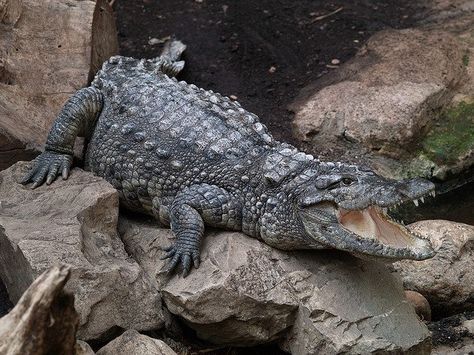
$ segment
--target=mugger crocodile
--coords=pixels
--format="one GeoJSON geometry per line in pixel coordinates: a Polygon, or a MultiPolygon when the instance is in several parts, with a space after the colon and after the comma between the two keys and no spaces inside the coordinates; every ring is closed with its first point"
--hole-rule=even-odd
{"type": "Polygon", "coordinates": [[[335,248],[355,254],[397,259],[426,259],[435,255],[430,242],[389,217],[386,209],[408,200],[416,202],[434,191],[434,184],[421,178],[398,181],[386,179],[367,169],[355,165],[320,161],[288,144],[276,141],[256,116],[228,98],[175,79],[185,63],[179,59],[185,47],[180,41],[170,41],[159,58],[148,60],[116,56],[105,62],[89,87],[81,89],[69,99],[55,121],[47,139],[44,152],[35,159],[33,166],[22,182],[35,188],[44,183],[51,184],[58,174],[67,179],[72,164],[74,143],[77,136],[86,137],[85,168],[106,179],[118,190],[122,204],[131,210],[150,214],[163,224],[170,226],[177,239],[163,257],[170,259],[166,268],[169,272],[181,263],[185,277],[193,266],[198,267],[200,262],[200,245],[206,225],[239,231],[263,241],[273,247],[285,250],[335,248]]]}

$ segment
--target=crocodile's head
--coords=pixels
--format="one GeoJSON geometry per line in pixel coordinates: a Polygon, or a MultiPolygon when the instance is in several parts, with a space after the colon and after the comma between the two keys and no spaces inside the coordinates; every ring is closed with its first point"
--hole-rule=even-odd
{"type": "Polygon", "coordinates": [[[433,256],[434,252],[429,240],[407,229],[402,223],[397,222],[389,217],[387,210],[407,201],[413,201],[416,205],[428,194],[434,194],[434,184],[424,179],[416,179],[395,181],[384,178],[367,169],[345,164],[319,163],[294,177],[270,198],[261,220],[261,236],[267,243],[287,249],[302,248],[334,248],[358,254],[397,259],[408,259],[423,260],[433,256]]]}

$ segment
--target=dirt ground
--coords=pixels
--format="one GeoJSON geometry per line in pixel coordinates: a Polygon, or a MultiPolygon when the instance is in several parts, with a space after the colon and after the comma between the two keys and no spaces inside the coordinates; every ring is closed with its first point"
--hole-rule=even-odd
{"type": "Polygon", "coordinates": [[[425,10],[419,1],[401,0],[360,0],[356,1],[340,0],[323,1],[299,0],[243,0],[239,1],[219,0],[143,0],[129,1],[117,0],[115,7],[118,23],[120,50],[122,55],[149,58],[159,55],[162,41],[172,35],[184,42],[188,47],[185,55],[186,67],[180,78],[203,88],[212,90],[228,96],[234,95],[245,108],[257,114],[277,139],[294,143],[290,129],[291,116],[286,107],[298,93],[300,89],[352,57],[360,47],[372,34],[385,28],[399,28],[410,27],[425,10]]]}

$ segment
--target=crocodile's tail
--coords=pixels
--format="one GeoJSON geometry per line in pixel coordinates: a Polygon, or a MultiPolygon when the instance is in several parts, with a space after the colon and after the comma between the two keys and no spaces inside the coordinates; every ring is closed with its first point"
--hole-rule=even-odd
{"type": "Polygon", "coordinates": [[[161,71],[166,74],[170,76],[176,76],[184,67],[185,61],[179,59],[186,48],[186,45],[179,40],[171,39],[165,43],[165,45],[161,54],[157,59],[157,60],[161,62],[161,71]]]}

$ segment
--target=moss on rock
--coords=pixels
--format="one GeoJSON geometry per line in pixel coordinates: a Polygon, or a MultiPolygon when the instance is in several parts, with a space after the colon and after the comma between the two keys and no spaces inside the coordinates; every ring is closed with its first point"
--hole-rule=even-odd
{"type": "Polygon", "coordinates": [[[463,65],[467,67],[469,65],[469,61],[470,59],[468,54],[467,53],[462,56],[463,65]]]}
{"type": "Polygon", "coordinates": [[[459,160],[459,158],[468,153],[469,151],[474,150],[474,103],[460,102],[457,106],[450,108],[443,113],[437,126],[435,126],[422,142],[422,149],[424,154],[430,159],[439,164],[452,164],[459,160]]]}

